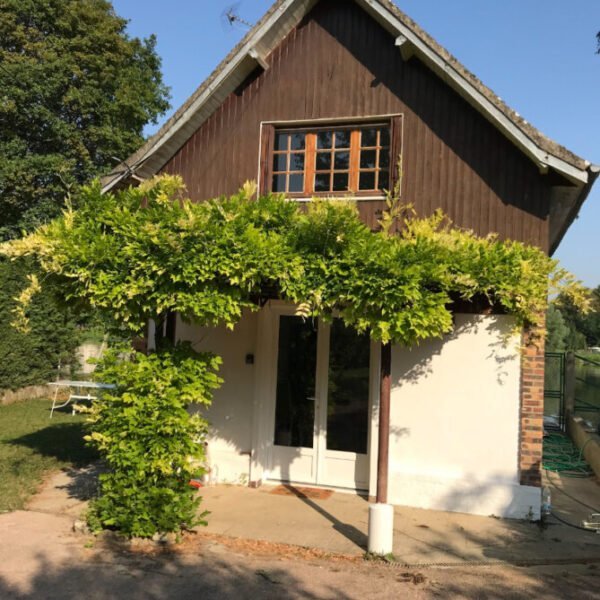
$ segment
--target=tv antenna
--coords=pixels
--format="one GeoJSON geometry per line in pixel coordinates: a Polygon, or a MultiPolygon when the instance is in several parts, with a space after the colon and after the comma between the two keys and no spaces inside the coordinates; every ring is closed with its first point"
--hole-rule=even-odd
{"type": "Polygon", "coordinates": [[[238,11],[240,4],[239,2],[232,5],[228,8],[222,13],[222,20],[230,27],[240,27],[250,29],[253,27],[253,24],[239,16],[238,11]]]}

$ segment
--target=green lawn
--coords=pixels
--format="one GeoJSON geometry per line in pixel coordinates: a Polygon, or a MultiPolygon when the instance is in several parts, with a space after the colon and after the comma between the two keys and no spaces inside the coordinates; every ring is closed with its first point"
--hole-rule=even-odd
{"type": "Polygon", "coordinates": [[[95,459],[95,452],[85,446],[83,440],[83,418],[79,416],[72,416],[70,411],[59,410],[55,412],[53,418],[49,419],[51,402],[47,400],[33,400],[0,407],[0,513],[22,508],[26,501],[37,489],[45,474],[53,470],[71,466],[84,466],[95,459]]]}

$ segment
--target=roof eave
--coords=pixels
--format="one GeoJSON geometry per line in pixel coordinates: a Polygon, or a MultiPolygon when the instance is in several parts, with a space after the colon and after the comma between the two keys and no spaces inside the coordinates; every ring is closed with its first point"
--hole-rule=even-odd
{"type": "MultiPolygon", "coordinates": [[[[176,149],[185,143],[185,139],[178,139],[182,133],[200,125],[204,121],[194,119],[219,91],[224,94],[229,88],[225,84],[237,70],[242,71],[233,79],[238,80],[249,67],[249,59],[260,65],[256,50],[259,49],[259,56],[273,49],[290,31],[318,0],[282,0],[265,19],[249,33],[234,56],[227,62],[219,67],[218,73],[211,82],[175,120],[151,139],[143,153],[132,165],[121,164],[114,172],[114,177],[108,176],[102,191],[109,191],[131,172],[141,171],[140,175],[149,176],[157,172],[167,160],[160,160],[159,151],[170,141],[169,147],[176,149]],[[155,164],[144,172],[143,166],[154,156],[155,164]],[[279,21],[280,29],[274,33],[274,26],[279,21]]],[[[589,178],[588,169],[583,169],[545,151],[524,131],[443,57],[424,41],[380,0],[355,0],[387,30],[401,40],[397,45],[404,56],[416,55],[449,85],[504,134],[544,171],[550,168],[560,173],[577,185],[587,185],[589,178]]]]}
{"type": "Polygon", "coordinates": [[[380,23],[384,20],[389,31],[390,24],[394,28],[393,32],[397,37],[397,45],[404,56],[416,56],[428,66],[452,88],[501,131],[543,170],[551,168],[562,174],[574,183],[586,184],[588,180],[588,171],[575,166],[560,158],[546,152],[505,114],[497,107],[469,81],[389,10],[377,0],[355,0],[360,4],[364,4],[368,10],[380,23]],[[411,50],[407,52],[407,45],[411,45],[411,50]]]}
{"type": "Polygon", "coordinates": [[[586,183],[581,189],[581,191],[555,239],[551,241],[549,251],[550,257],[554,254],[558,248],[562,240],[575,219],[578,217],[579,213],[591,190],[596,180],[600,175],[600,165],[590,165],[587,170],[588,174],[588,179],[586,183]]]}
{"type": "MultiPolygon", "coordinates": [[[[242,68],[249,59],[262,67],[263,55],[268,49],[263,42],[268,33],[273,30],[273,26],[290,11],[288,19],[283,22],[283,28],[274,36],[272,41],[283,39],[302,17],[319,0],[283,0],[259,26],[250,34],[229,62],[218,67],[219,72],[215,78],[177,119],[166,128],[162,129],[154,136],[143,155],[131,167],[134,171],[142,165],[168,140],[175,136],[211,98],[220,87],[226,83],[228,78],[238,69],[242,68]]],[[[127,176],[127,165],[123,164],[115,169],[115,176],[108,181],[103,187],[103,192],[109,191],[127,176]]],[[[233,90],[237,86],[231,86],[233,90]]]]}

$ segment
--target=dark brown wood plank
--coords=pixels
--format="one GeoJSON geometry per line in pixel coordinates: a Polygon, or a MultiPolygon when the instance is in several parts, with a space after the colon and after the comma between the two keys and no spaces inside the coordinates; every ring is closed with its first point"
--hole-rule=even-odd
{"type": "MultiPolygon", "coordinates": [[[[230,96],[163,168],[165,172],[181,173],[185,178],[191,199],[199,201],[219,195],[235,193],[244,180],[258,178],[260,123],[266,121],[373,116],[396,113],[404,115],[403,180],[402,199],[412,203],[420,214],[427,215],[439,207],[443,207],[457,225],[473,229],[482,235],[495,230],[501,237],[519,239],[544,246],[547,242],[547,203],[549,188],[545,178],[526,157],[488,122],[415,57],[404,63],[392,37],[354,3],[340,0],[322,0],[295,30],[267,57],[270,67],[245,87],[230,96]]],[[[361,201],[358,210],[369,226],[375,226],[381,203],[361,201]]]]}

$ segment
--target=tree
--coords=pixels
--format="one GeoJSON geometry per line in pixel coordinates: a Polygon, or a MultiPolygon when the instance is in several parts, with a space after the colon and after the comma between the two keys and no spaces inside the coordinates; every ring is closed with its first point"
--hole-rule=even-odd
{"type": "Polygon", "coordinates": [[[567,347],[567,338],[569,337],[570,331],[560,310],[555,305],[551,304],[548,308],[546,319],[546,350],[560,352],[564,351],[567,347]]]}
{"type": "MultiPolygon", "coordinates": [[[[144,124],[155,121],[168,107],[168,92],[163,83],[153,35],[145,41],[129,37],[126,32],[126,21],[118,17],[107,0],[0,0],[0,241],[13,238],[58,215],[63,206],[66,193],[110,167],[113,157],[125,158],[141,144],[144,124]]],[[[11,356],[4,369],[0,368],[0,390],[47,381],[59,362],[73,362],[78,341],[76,323],[61,307],[60,296],[46,290],[37,299],[28,331],[16,331],[10,327],[10,316],[18,308],[15,297],[26,279],[27,266],[0,260],[0,306],[4,318],[0,330],[0,358],[11,356]]]]}
{"type": "Polygon", "coordinates": [[[22,229],[29,230],[59,214],[68,189],[108,169],[115,157],[123,160],[141,144],[144,125],[157,119],[168,107],[168,91],[163,83],[154,35],[142,40],[128,36],[126,32],[127,21],[117,16],[108,0],[0,0],[0,216],[0,240],[18,236],[22,229]]]}
{"type": "Polygon", "coordinates": [[[27,283],[27,274],[31,269],[31,265],[26,261],[20,261],[16,264],[0,259],[0,314],[4,316],[0,322],[0,389],[16,389],[55,379],[57,364],[68,365],[76,364],[76,352],[80,339],[76,316],[72,311],[61,305],[57,298],[61,293],[54,285],[32,299],[29,315],[29,327],[26,333],[15,329],[11,324],[11,318],[18,307],[18,296],[27,283]]]}
{"type": "Polygon", "coordinates": [[[600,285],[595,288],[588,290],[589,300],[589,310],[583,311],[567,296],[561,294],[554,301],[548,311],[548,334],[547,341],[555,340],[563,334],[561,327],[552,311],[560,312],[562,323],[567,330],[567,334],[563,336],[564,344],[564,349],[573,350],[581,350],[591,346],[600,346],[600,285]]]}

